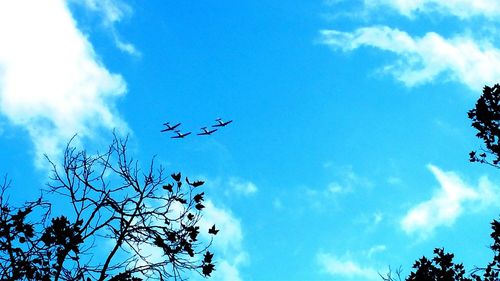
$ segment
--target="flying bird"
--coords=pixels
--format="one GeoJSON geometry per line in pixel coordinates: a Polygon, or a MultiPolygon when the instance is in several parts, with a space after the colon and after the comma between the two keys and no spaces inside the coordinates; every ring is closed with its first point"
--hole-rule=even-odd
{"type": "Polygon", "coordinates": [[[176,130],[175,133],[177,133],[177,136],[173,136],[170,138],[183,138],[191,134],[191,132],[185,133],[181,133],[180,130],[176,130]]]}
{"type": "Polygon", "coordinates": [[[204,131],[203,132],[196,134],[199,135],[210,135],[216,131],[217,131],[217,129],[209,130],[207,130],[207,127],[203,127],[200,129],[204,131]]]}
{"type": "Polygon", "coordinates": [[[225,123],[221,118],[217,118],[215,121],[219,123],[211,126],[214,127],[224,127],[226,126],[234,120],[225,121],[225,123]]]}
{"type": "Polygon", "coordinates": [[[166,128],[160,131],[163,132],[170,131],[176,129],[179,125],[180,127],[181,123],[179,123],[175,125],[171,126],[169,122],[162,124],[167,127],[166,128]]]}

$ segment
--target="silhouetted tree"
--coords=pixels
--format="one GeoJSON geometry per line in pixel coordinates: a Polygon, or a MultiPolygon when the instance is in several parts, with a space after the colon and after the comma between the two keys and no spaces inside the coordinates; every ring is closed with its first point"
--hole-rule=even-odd
{"type": "MultiPolygon", "coordinates": [[[[494,219],[491,224],[492,230],[491,236],[493,243],[490,247],[494,254],[491,262],[485,268],[475,267],[467,277],[464,267],[461,263],[453,263],[453,253],[445,253],[444,249],[436,248],[434,251],[434,257],[430,259],[423,257],[416,261],[413,266],[413,272],[404,280],[411,281],[477,281],[498,281],[500,272],[500,222],[494,219]]],[[[476,136],[482,140],[485,146],[478,151],[471,151],[469,154],[469,161],[487,164],[500,169],[500,85],[496,83],[493,87],[485,86],[483,89],[483,93],[477,101],[474,108],[468,112],[468,116],[472,121],[472,126],[478,131],[476,136]]],[[[383,280],[390,281],[401,280],[401,271],[397,271],[395,278],[390,272],[385,276],[381,276],[383,280]]]]}
{"type": "MultiPolygon", "coordinates": [[[[490,247],[494,254],[492,261],[484,268],[477,267],[472,270],[471,274],[467,274],[462,263],[453,262],[454,254],[450,253],[445,253],[443,249],[437,247],[434,251],[434,256],[431,260],[424,256],[413,263],[413,270],[408,277],[405,278],[406,281],[498,281],[500,269],[500,223],[497,219],[492,221],[492,230],[491,236],[494,242],[490,247]]],[[[385,276],[381,276],[384,281],[392,281],[401,280],[401,270],[398,270],[395,277],[390,272],[385,276]]]]}
{"type": "MultiPolygon", "coordinates": [[[[414,271],[410,273],[410,275],[404,280],[411,281],[472,281],[472,279],[465,277],[465,271],[462,264],[454,264],[453,259],[454,255],[449,253],[445,253],[443,249],[436,248],[434,251],[434,257],[430,260],[424,256],[415,262],[413,266],[414,271]]],[[[382,276],[382,280],[390,281],[401,280],[401,271],[397,271],[397,279],[391,276],[391,272],[388,273],[386,278],[382,276]]]]}
{"type": "Polygon", "coordinates": [[[498,164],[500,163],[500,85],[496,83],[493,87],[485,86],[483,90],[483,93],[476,103],[475,107],[468,112],[468,116],[472,121],[472,126],[478,131],[476,135],[479,138],[484,142],[485,147],[480,149],[480,151],[471,151],[469,155],[471,162],[476,162],[485,163],[493,166],[499,168],[498,164]]]}
{"type": "Polygon", "coordinates": [[[115,137],[106,152],[90,155],[84,150],[78,150],[69,143],[64,151],[62,164],[58,165],[49,160],[52,174],[48,187],[36,201],[26,202],[22,207],[14,207],[9,204],[6,191],[10,183],[6,178],[1,186],[0,201],[0,280],[81,280],[138,281],[144,278],[157,280],[182,279],[194,271],[208,277],[214,269],[213,254],[207,250],[213,239],[200,241],[198,236],[201,230],[212,236],[216,234],[208,229],[200,229],[199,223],[203,208],[204,193],[197,191],[204,182],[183,180],[180,173],[165,175],[164,169],[155,165],[153,159],[146,169],[142,170],[137,162],[127,154],[127,140],[115,137]],[[47,197],[63,197],[69,205],[62,215],[52,216],[54,203],[48,202],[47,197]]]}

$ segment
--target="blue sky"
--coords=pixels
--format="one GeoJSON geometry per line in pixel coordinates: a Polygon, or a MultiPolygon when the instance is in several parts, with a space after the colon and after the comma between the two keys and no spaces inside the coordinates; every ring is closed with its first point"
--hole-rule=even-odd
{"type": "Polygon", "coordinates": [[[480,146],[466,114],[474,105],[484,85],[500,82],[499,2],[495,0],[425,1],[398,0],[222,1],[53,0],[49,1],[0,1],[0,172],[12,178],[11,201],[16,202],[33,199],[48,180],[44,152],[55,160],[68,139],[78,132],[80,143],[92,151],[110,142],[112,129],[130,135],[130,151],[144,163],[153,156],[170,171],[206,179],[207,219],[220,225],[219,241],[213,245],[219,259],[214,280],[380,280],[377,274],[402,265],[407,275],[414,260],[440,246],[452,252],[469,268],[484,265],[490,257],[489,222],[498,215],[500,173],[494,169],[468,162],[468,152],[480,146]],[[189,136],[179,141],[159,132],[166,121],[182,123],[182,129],[195,132],[218,117],[235,121],[209,137],[189,136]]]}

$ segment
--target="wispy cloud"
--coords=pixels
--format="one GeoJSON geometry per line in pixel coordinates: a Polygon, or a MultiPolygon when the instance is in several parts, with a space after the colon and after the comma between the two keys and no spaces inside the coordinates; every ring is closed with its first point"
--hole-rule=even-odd
{"type": "Polygon", "coordinates": [[[202,176],[197,177],[202,179],[207,183],[206,187],[213,189],[229,198],[234,198],[234,196],[241,197],[248,197],[256,194],[259,190],[258,186],[252,181],[239,176],[217,177],[209,177],[201,175],[202,176]]]}
{"type": "Polygon", "coordinates": [[[112,25],[119,22],[132,13],[132,8],[128,5],[122,1],[118,0],[86,0],[80,1],[70,0],[73,2],[85,5],[87,8],[102,14],[103,22],[106,25],[112,25]]]}
{"type": "Polygon", "coordinates": [[[322,271],[330,275],[337,277],[345,278],[349,280],[380,280],[380,276],[377,270],[373,268],[359,263],[351,259],[347,258],[339,257],[331,254],[325,253],[319,253],[316,257],[316,261],[320,266],[322,271]]]}
{"type": "Polygon", "coordinates": [[[88,0],[80,1],[70,0],[73,2],[84,5],[84,7],[88,9],[101,15],[103,26],[109,31],[110,35],[114,42],[117,48],[126,53],[133,56],[137,57],[141,57],[143,55],[141,53],[132,43],[124,41],[121,37],[115,26],[119,22],[128,17],[133,13],[133,9],[128,5],[124,2],[120,0],[88,0]]]}
{"type": "Polygon", "coordinates": [[[456,0],[452,1],[432,0],[421,0],[417,1],[413,0],[365,0],[364,3],[369,8],[376,8],[380,7],[384,8],[389,7],[401,14],[408,17],[412,17],[418,13],[437,13],[447,15],[451,15],[462,19],[466,19],[477,16],[482,16],[488,18],[500,18],[500,2],[496,0],[456,0]]]}
{"type": "MultiPolygon", "coordinates": [[[[213,238],[209,251],[215,254],[214,258],[216,269],[211,275],[210,279],[216,281],[239,281],[243,280],[240,273],[240,267],[246,265],[249,261],[249,254],[244,250],[243,243],[244,236],[240,221],[232,214],[230,210],[216,205],[211,199],[204,202],[205,207],[201,218],[197,225],[200,227],[200,238],[207,242],[213,238]],[[215,236],[208,234],[208,230],[214,223],[219,231],[215,236]]],[[[164,253],[160,248],[150,245],[142,245],[137,250],[147,257],[149,261],[161,262],[164,258],[164,253]]],[[[185,209],[180,205],[173,205],[171,210],[173,214],[182,213],[185,209]]],[[[200,278],[199,274],[191,271],[190,279],[199,280],[204,280],[204,278],[200,278]]]]}
{"type": "Polygon", "coordinates": [[[373,224],[376,225],[380,223],[384,218],[384,217],[383,213],[382,213],[378,211],[373,214],[373,224]]]}
{"type": "Polygon", "coordinates": [[[367,251],[367,257],[370,258],[374,255],[378,253],[384,252],[387,248],[385,245],[376,245],[372,247],[367,251]]]}
{"type": "Polygon", "coordinates": [[[486,84],[490,84],[500,80],[500,70],[498,66],[500,62],[500,50],[486,41],[477,41],[466,36],[457,36],[447,39],[431,31],[420,37],[414,37],[403,31],[385,26],[358,28],[352,32],[346,32],[335,30],[322,30],[320,40],[324,44],[335,50],[352,51],[363,46],[375,48],[395,54],[398,58],[394,63],[384,67],[382,71],[392,74],[394,78],[402,82],[409,87],[434,81],[438,78],[455,81],[462,83],[475,91],[482,88],[486,84]]]}
{"type": "Polygon", "coordinates": [[[228,184],[232,192],[243,195],[248,196],[256,193],[258,190],[257,186],[254,183],[250,181],[244,180],[240,178],[236,177],[231,177],[228,182],[228,184]]]}
{"type": "MultiPolygon", "coordinates": [[[[301,201],[308,203],[300,206],[311,208],[312,210],[321,212],[330,211],[332,207],[337,208],[344,202],[339,199],[341,199],[361,191],[365,191],[372,188],[374,184],[371,180],[354,171],[353,167],[349,165],[345,166],[336,166],[332,163],[323,164],[323,166],[328,172],[332,174],[333,178],[330,182],[314,185],[301,185],[297,194],[301,201]]],[[[275,208],[279,206],[281,208],[286,206],[282,204],[275,204],[275,208]]],[[[284,203],[281,200],[277,203],[284,203]]]]}
{"type": "Polygon", "coordinates": [[[486,177],[480,178],[477,186],[472,186],[466,183],[454,172],[446,172],[433,165],[428,165],[428,168],[436,178],[440,185],[440,188],[434,194],[432,198],[416,205],[407,212],[401,221],[401,227],[407,234],[418,233],[421,237],[425,237],[433,232],[437,227],[453,225],[457,218],[465,211],[475,211],[498,203],[498,197],[499,188],[491,183],[486,177]]]}
{"type": "MultiPolygon", "coordinates": [[[[205,203],[204,215],[200,223],[200,229],[208,229],[214,222],[219,231],[213,242],[214,251],[218,254],[217,261],[216,270],[213,274],[213,280],[236,281],[242,280],[239,270],[240,267],[248,262],[249,257],[247,253],[243,248],[243,233],[240,221],[228,210],[217,206],[211,201],[211,200],[207,200],[205,203]]],[[[207,237],[208,233],[202,233],[207,237]]]]}
{"type": "Polygon", "coordinates": [[[368,188],[373,187],[373,183],[368,179],[354,171],[353,167],[349,165],[348,166],[336,167],[332,162],[328,162],[323,165],[325,169],[333,171],[335,175],[336,180],[332,181],[327,185],[326,192],[332,195],[340,193],[347,193],[352,192],[357,189],[364,188],[368,188]]]}
{"type": "Polygon", "coordinates": [[[127,128],[126,124],[118,115],[114,105],[116,98],[124,95],[126,91],[126,84],[120,75],[110,73],[101,62],[86,37],[78,30],[74,19],[63,1],[19,1],[0,1],[0,63],[0,111],[10,122],[27,130],[34,143],[37,160],[41,159],[41,154],[57,155],[59,150],[72,135],[76,133],[83,137],[93,137],[97,129],[127,128]]]}

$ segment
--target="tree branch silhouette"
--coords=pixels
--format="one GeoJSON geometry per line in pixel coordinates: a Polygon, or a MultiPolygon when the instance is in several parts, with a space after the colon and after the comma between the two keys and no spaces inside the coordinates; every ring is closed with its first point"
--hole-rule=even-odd
{"type": "Polygon", "coordinates": [[[496,84],[492,87],[484,86],[482,95],[477,101],[474,108],[468,112],[468,117],[472,122],[472,126],[477,130],[476,137],[480,138],[485,143],[485,148],[481,148],[480,151],[471,151],[469,154],[469,161],[474,162],[484,163],[496,168],[500,168],[498,165],[500,162],[500,85],[496,84]]]}
{"type": "Polygon", "coordinates": [[[10,183],[5,179],[0,194],[0,280],[115,280],[147,280],[184,279],[186,274],[194,271],[208,278],[215,268],[209,248],[213,240],[199,240],[200,227],[199,223],[203,209],[203,192],[198,191],[203,181],[190,182],[188,178],[183,181],[180,173],[167,175],[162,167],[155,164],[154,157],[145,170],[127,152],[127,139],[121,139],[114,135],[113,141],[104,152],[90,155],[84,150],[78,150],[72,146],[73,138],[65,148],[61,166],[47,158],[52,171],[48,187],[36,202],[28,202],[20,208],[11,207],[5,194],[10,183]],[[44,197],[63,197],[69,204],[69,209],[63,216],[51,217],[52,205],[44,197]],[[148,249],[161,252],[161,258],[155,257],[148,249]],[[42,216],[36,223],[31,222],[31,216],[42,216]],[[102,251],[109,246],[109,251],[102,251]]]}

